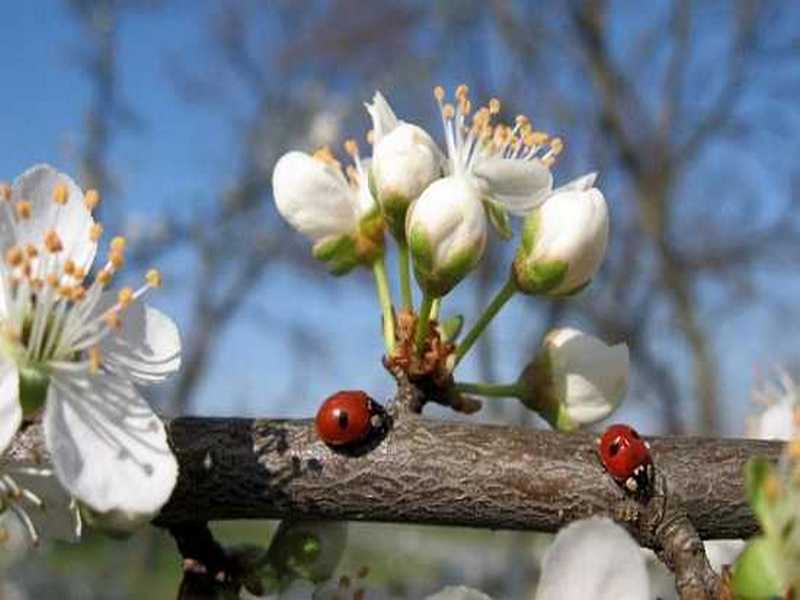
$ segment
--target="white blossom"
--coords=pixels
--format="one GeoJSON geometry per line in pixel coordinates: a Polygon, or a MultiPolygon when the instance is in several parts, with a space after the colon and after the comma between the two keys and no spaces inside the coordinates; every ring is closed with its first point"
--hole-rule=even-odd
{"type": "Polygon", "coordinates": [[[618,407],[627,386],[629,370],[629,352],[625,343],[609,346],[595,337],[573,328],[561,328],[550,331],[543,340],[539,353],[532,363],[524,370],[520,380],[524,393],[521,399],[530,408],[537,411],[555,427],[561,430],[571,430],[606,418],[618,407]]]}
{"type": "Polygon", "coordinates": [[[579,178],[556,190],[540,206],[528,213],[523,227],[522,242],[515,258],[513,273],[518,289],[526,293],[544,293],[554,295],[562,295],[576,292],[586,286],[599,268],[605,255],[609,231],[609,218],[607,204],[602,193],[593,186],[597,174],[593,173],[579,178]]]}
{"type": "Polygon", "coordinates": [[[535,598],[541,600],[645,600],[649,597],[649,582],[644,558],[638,545],[623,528],[606,518],[592,518],[575,522],[561,530],[543,558],[541,577],[535,598]]]}
{"type": "Polygon", "coordinates": [[[273,193],[277,210],[292,227],[312,241],[316,257],[328,263],[332,271],[342,274],[361,262],[369,262],[381,251],[383,234],[379,208],[369,189],[366,162],[361,160],[355,141],[349,140],[345,145],[355,164],[347,168],[347,177],[329,149],[324,148],[311,155],[297,151],[291,151],[283,155],[276,164],[272,176],[273,193]]]}
{"type": "Polygon", "coordinates": [[[487,226],[483,207],[474,187],[463,179],[448,177],[436,181],[428,187],[419,199],[413,203],[406,220],[406,235],[414,261],[415,274],[421,288],[428,293],[438,297],[446,294],[473,269],[483,255],[487,238],[487,226]]]}
{"type": "Polygon", "coordinates": [[[65,489],[97,516],[123,512],[137,522],[152,517],[167,500],[177,479],[177,463],[169,448],[163,425],[133,384],[159,383],[180,366],[180,341],[176,325],[162,313],[137,301],[147,290],[160,285],[160,274],[152,269],[139,289],[124,287],[116,295],[104,290],[124,263],[125,238],[112,239],[107,260],[90,282],[88,278],[103,228],[90,215],[100,198],[95,191],[84,192],[67,176],[46,165],[37,165],[21,175],[12,186],[3,186],[0,231],[4,258],[0,273],[0,414],[9,416],[1,432],[0,450],[7,445],[22,408],[30,416],[41,415],[45,440],[53,462],[54,472],[65,489]]]}
{"type": "Polygon", "coordinates": [[[376,92],[372,103],[365,104],[373,122],[373,153],[371,169],[375,189],[389,227],[396,236],[402,236],[404,229],[405,214],[411,202],[420,196],[427,186],[441,176],[443,159],[441,151],[428,133],[419,126],[397,119],[389,104],[380,92],[376,92]]]}

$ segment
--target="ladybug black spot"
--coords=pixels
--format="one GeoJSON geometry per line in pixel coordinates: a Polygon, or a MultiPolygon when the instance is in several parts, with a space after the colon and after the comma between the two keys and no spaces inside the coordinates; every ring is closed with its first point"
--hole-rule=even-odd
{"type": "Polygon", "coordinates": [[[344,410],[339,410],[337,417],[337,421],[340,429],[345,430],[348,428],[349,420],[348,413],[344,410]]]}
{"type": "Polygon", "coordinates": [[[620,448],[620,443],[619,439],[615,439],[610,445],[609,448],[609,453],[612,457],[614,456],[619,452],[620,448]]]}

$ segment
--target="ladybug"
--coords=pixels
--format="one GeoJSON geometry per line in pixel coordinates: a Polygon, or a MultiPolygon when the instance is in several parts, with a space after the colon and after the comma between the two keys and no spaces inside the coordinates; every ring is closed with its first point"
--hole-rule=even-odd
{"type": "Polygon", "coordinates": [[[651,486],[653,475],[653,464],[649,449],[649,444],[641,438],[637,431],[628,425],[620,424],[614,424],[609,427],[598,441],[598,448],[602,464],[606,470],[620,485],[633,494],[647,494],[651,486]]]}
{"type": "Polygon", "coordinates": [[[318,436],[327,444],[331,446],[347,446],[362,442],[375,429],[382,427],[383,423],[383,408],[364,392],[359,390],[345,390],[336,393],[326,399],[319,408],[315,420],[315,424],[318,436]]]}

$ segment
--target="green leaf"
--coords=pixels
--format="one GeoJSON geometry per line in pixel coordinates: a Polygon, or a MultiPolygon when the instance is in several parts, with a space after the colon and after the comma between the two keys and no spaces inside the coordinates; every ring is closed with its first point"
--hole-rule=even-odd
{"type": "Polygon", "coordinates": [[[769,600],[782,598],[786,587],[786,583],[781,569],[782,559],[780,550],[765,537],[756,537],[750,541],[744,551],[739,557],[733,567],[731,583],[737,598],[744,600],[769,600]]]}
{"type": "Polygon", "coordinates": [[[507,210],[502,206],[491,201],[485,200],[484,205],[485,209],[490,222],[503,240],[510,240],[513,236],[510,220],[507,210]]]}

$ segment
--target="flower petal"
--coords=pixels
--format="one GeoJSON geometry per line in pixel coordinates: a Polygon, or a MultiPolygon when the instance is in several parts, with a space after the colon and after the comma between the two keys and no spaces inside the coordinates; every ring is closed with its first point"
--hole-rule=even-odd
{"type": "Polygon", "coordinates": [[[376,91],[372,104],[365,102],[365,106],[372,119],[373,125],[373,144],[377,145],[385,135],[397,127],[399,121],[385,98],[380,91],[376,91]]]}
{"type": "Polygon", "coordinates": [[[177,462],[168,445],[164,425],[130,382],[111,374],[102,373],[79,377],[56,373],[52,378],[44,416],[45,439],[52,456],[56,474],[65,488],[81,502],[99,514],[119,513],[142,520],[152,518],[169,498],[177,479],[177,462]]]}
{"type": "Polygon", "coordinates": [[[543,558],[542,573],[535,600],[584,600],[588,598],[595,600],[643,600],[649,597],[649,583],[644,558],[639,547],[624,529],[606,518],[593,518],[575,522],[561,530],[543,558]]]}
{"type": "Polygon", "coordinates": [[[461,586],[448,586],[431,595],[427,596],[425,600],[492,600],[491,597],[478,590],[463,585],[461,586]]]}
{"type": "Polygon", "coordinates": [[[16,365],[11,361],[0,360],[0,455],[7,448],[19,428],[22,418],[22,411],[19,401],[19,379],[16,365]]]}
{"type": "Polygon", "coordinates": [[[302,152],[293,151],[285,154],[279,159],[275,167],[272,178],[273,190],[276,206],[281,215],[297,230],[315,242],[330,237],[336,237],[353,232],[357,228],[358,217],[356,213],[358,202],[355,191],[350,187],[338,167],[327,164],[302,152]]]}
{"type": "Polygon", "coordinates": [[[141,384],[148,384],[162,381],[177,371],[181,363],[181,345],[179,332],[175,322],[163,313],[143,303],[137,302],[127,307],[122,320],[122,329],[105,337],[101,344],[103,363],[107,368],[121,376],[141,384]]]}
{"type": "MultiPolygon", "coordinates": [[[[92,215],[85,205],[83,192],[71,178],[46,164],[39,164],[27,170],[15,180],[12,189],[12,202],[23,200],[30,202],[32,210],[31,217],[26,221],[17,223],[15,240],[6,243],[5,248],[14,243],[41,245],[45,232],[52,228],[57,232],[63,245],[63,251],[58,254],[58,258],[61,263],[69,259],[88,270],[95,256],[97,244],[90,239],[90,229],[94,222],[92,215]],[[65,185],[68,191],[68,198],[65,205],[60,206],[53,201],[53,191],[59,183],[65,185]]],[[[4,220],[8,220],[8,213],[1,211],[4,220]]]]}
{"type": "Polygon", "coordinates": [[[551,170],[539,160],[524,160],[496,157],[490,157],[479,161],[473,168],[472,174],[478,179],[481,189],[493,200],[501,204],[513,214],[522,216],[543,202],[552,190],[553,180],[551,170]]]}
{"type": "Polygon", "coordinates": [[[597,171],[589,173],[578,177],[561,186],[554,190],[553,194],[564,191],[587,191],[593,187],[598,175],[597,171]]]}

